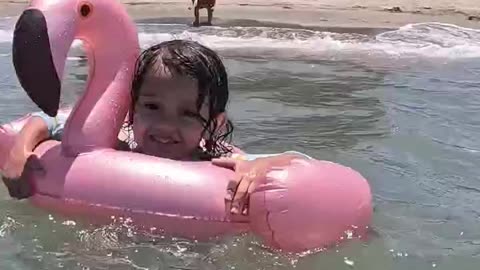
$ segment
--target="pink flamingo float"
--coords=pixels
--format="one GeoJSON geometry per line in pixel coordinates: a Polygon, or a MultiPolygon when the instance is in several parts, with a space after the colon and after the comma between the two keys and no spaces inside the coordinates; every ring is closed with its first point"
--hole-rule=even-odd
{"type": "MultiPolygon", "coordinates": [[[[228,180],[233,176],[233,171],[214,166],[209,162],[180,162],[131,152],[117,151],[113,147],[128,110],[130,87],[135,61],[139,51],[136,27],[121,3],[111,0],[33,0],[19,18],[15,28],[13,46],[13,60],[20,83],[31,99],[45,112],[52,116],[58,114],[62,75],[68,51],[74,39],[82,40],[88,57],[89,73],[86,90],[71,112],[67,121],[62,141],[45,141],[34,150],[45,167],[46,174],[31,176],[36,193],[28,200],[38,207],[69,216],[93,218],[96,222],[110,222],[110,216],[130,217],[139,228],[156,228],[161,231],[183,237],[205,240],[211,237],[251,231],[271,247],[293,252],[326,247],[340,243],[346,232],[362,238],[365,234],[372,217],[371,194],[368,183],[360,174],[349,168],[331,162],[315,160],[294,162],[290,165],[270,172],[266,182],[251,194],[249,216],[240,220],[231,217],[225,206],[228,180]]],[[[13,139],[30,115],[0,127],[0,170],[13,139]]]]}

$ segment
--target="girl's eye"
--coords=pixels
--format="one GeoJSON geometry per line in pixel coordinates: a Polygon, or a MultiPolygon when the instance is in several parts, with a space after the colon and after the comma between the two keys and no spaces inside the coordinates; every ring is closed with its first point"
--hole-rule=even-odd
{"type": "Polygon", "coordinates": [[[185,111],[184,114],[185,116],[192,117],[198,117],[198,113],[193,112],[189,111],[185,111]]]}
{"type": "Polygon", "coordinates": [[[152,110],[158,110],[158,105],[151,103],[145,103],[144,105],[147,109],[152,110]]]}
{"type": "Polygon", "coordinates": [[[203,117],[198,113],[190,111],[185,111],[184,114],[185,117],[191,118],[201,121],[203,121],[203,117]]]}

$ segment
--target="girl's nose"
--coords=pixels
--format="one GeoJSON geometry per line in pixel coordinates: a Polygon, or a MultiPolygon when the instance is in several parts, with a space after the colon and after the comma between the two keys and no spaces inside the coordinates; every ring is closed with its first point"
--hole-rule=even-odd
{"type": "Polygon", "coordinates": [[[177,137],[174,135],[176,135],[178,128],[178,122],[175,118],[169,117],[163,117],[157,119],[153,122],[152,123],[150,127],[151,132],[155,133],[159,135],[164,136],[177,137]]]}

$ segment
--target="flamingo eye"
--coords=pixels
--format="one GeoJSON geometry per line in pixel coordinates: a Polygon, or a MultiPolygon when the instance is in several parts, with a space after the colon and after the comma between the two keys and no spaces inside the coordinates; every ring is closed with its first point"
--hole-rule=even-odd
{"type": "Polygon", "coordinates": [[[79,12],[82,17],[85,18],[89,17],[93,10],[93,8],[91,4],[87,2],[80,4],[79,12]]]}

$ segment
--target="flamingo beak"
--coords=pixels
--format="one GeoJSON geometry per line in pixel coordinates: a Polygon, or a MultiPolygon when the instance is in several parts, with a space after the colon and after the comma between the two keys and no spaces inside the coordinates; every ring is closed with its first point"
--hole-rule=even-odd
{"type": "Polygon", "coordinates": [[[17,21],[14,32],[12,53],[13,63],[19,82],[30,98],[40,109],[50,116],[56,116],[59,108],[61,87],[61,75],[58,74],[55,65],[51,47],[46,19],[43,12],[37,9],[27,9],[22,14],[17,21]]]}

